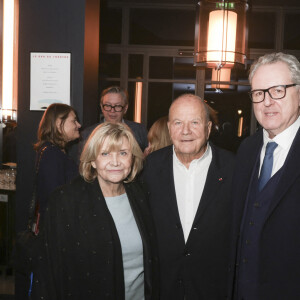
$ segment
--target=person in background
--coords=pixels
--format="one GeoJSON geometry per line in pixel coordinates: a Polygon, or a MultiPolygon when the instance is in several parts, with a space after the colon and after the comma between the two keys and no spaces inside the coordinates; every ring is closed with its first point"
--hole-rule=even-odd
{"type": "Polygon", "coordinates": [[[38,139],[34,146],[36,153],[36,170],[38,170],[36,186],[36,196],[39,206],[39,213],[42,216],[46,208],[48,201],[47,201],[50,194],[55,188],[68,182],[79,174],[78,166],[72,158],[67,154],[66,150],[67,144],[79,138],[80,134],[79,130],[81,126],[77,119],[75,110],[69,105],[58,103],[54,103],[49,106],[43,115],[39,125],[37,137],[38,139]]]}
{"type": "Polygon", "coordinates": [[[127,91],[117,86],[111,86],[102,91],[100,101],[100,105],[104,118],[98,123],[86,128],[82,132],[82,137],[79,144],[79,155],[81,154],[82,150],[87,139],[90,134],[100,123],[107,122],[115,123],[122,122],[126,124],[132,131],[134,136],[138,143],[142,151],[146,148],[148,144],[147,137],[147,131],[144,125],[131,121],[124,119],[124,115],[126,114],[128,107],[128,95],[127,91]]]}
{"type": "Polygon", "coordinates": [[[300,119],[299,115],[300,97],[300,64],[297,58],[291,55],[282,53],[271,53],[263,56],[253,63],[250,70],[249,79],[251,86],[250,94],[256,119],[262,127],[255,134],[244,140],[237,153],[237,169],[234,175],[233,202],[234,200],[232,247],[231,274],[235,281],[230,287],[233,292],[233,299],[243,300],[265,300],[300,299],[300,208],[300,119]]]}
{"type": "Polygon", "coordinates": [[[144,154],[146,156],[152,152],[167,146],[171,145],[172,143],[169,133],[167,124],[168,120],[168,116],[164,116],[155,121],[151,127],[148,133],[148,147],[145,149],[144,154]]]}
{"type": "Polygon", "coordinates": [[[143,164],[143,154],[130,129],[124,124],[103,123],[94,129],[86,143],[80,159],[80,176],[52,194],[44,222],[41,227],[40,242],[45,254],[41,254],[36,272],[34,276],[33,299],[56,300],[70,299],[75,300],[89,299],[136,300],[159,300],[159,282],[157,248],[154,227],[149,209],[147,195],[142,184],[134,178],[141,171],[143,164]]]}
{"type": "Polygon", "coordinates": [[[169,119],[168,126],[173,145],[158,150],[148,155],[142,176],[149,190],[149,200],[157,233],[160,264],[160,274],[161,300],[225,300],[227,295],[230,236],[232,202],[231,195],[231,182],[235,161],[233,153],[217,148],[208,141],[212,124],[209,118],[209,111],[203,100],[197,96],[190,94],[184,94],[173,101],[169,111],[169,119]]]}

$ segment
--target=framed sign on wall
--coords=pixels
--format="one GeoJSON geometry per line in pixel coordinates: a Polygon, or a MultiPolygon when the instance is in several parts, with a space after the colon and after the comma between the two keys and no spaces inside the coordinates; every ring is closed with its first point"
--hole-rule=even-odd
{"type": "Polygon", "coordinates": [[[51,103],[62,103],[70,105],[71,61],[71,53],[56,53],[34,52],[30,52],[30,110],[45,110],[51,103]]]}

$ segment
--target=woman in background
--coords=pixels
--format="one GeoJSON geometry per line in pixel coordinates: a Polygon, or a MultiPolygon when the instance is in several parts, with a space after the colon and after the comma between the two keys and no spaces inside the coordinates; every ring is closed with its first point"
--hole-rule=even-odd
{"type": "Polygon", "coordinates": [[[169,134],[168,125],[167,127],[168,118],[167,116],[159,118],[157,121],[156,120],[153,124],[148,133],[148,147],[145,149],[144,154],[146,156],[152,152],[172,144],[172,142],[169,134]]]}
{"type": "Polygon", "coordinates": [[[78,139],[80,135],[79,130],[81,126],[77,119],[75,110],[70,106],[65,104],[55,103],[50,105],[44,113],[40,122],[37,135],[38,139],[34,147],[37,153],[36,158],[37,182],[36,183],[36,197],[39,207],[39,212],[42,216],[47,206],[47,200],[50,194],[55,188],[68,182],[79,174],[78,170],[78,166],[72,158],[67,154],[66,149],[67,144],[72,141],[78,139]]]}
{"type": "Polygon", "coordinates": [[[157,247],[151,215],[149,209],[147,195],[141,183],[135,180],[136,176],[142,169],[143,154],[130,129],[124,123],[103,123],[94,129],[84,147],[80,160],[80,176],[70,183],[54,192],[51,196],[39,237],[41,241],[41,254],[33,282],[33,299],[56,300],[70,299],[75,300],[89,299],[136,300],[154,300],[159,299],[158,281],[159,282],[158,268],[157,247]]]}

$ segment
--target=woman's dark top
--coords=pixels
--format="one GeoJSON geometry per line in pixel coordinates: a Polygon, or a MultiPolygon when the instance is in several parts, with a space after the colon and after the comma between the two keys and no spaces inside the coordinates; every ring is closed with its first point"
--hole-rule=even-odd
{"type": "MultiPolygon", "coordinates": [[[[108,209],[97,179],[90,183],[85,182],[83,178],[77,177],[73,182],[58,189],[51,195],[44,219],[41,225],[39,238],[41,252],[37,269],[34,275],[32,295],[33,299],[56,300],[68,299],[77,300],[87,299],[92,300],[110,299],[115,300],[124,300],[124,277],[121,246],[117,231],[112,217],[108,209]]],[[[133,182],[124,185],[143,243],[145,299],[150,300],[159,299],[159,293],[158,286],[159,282],[157,248],[153,225],[145,192],[141,184],[137,182],[133,182]]]]}
{"type": "Polygon", "coordinates": [[[39,211],[42,215],[47,205],[47,201],[49,196],[57,187],[65,184],[71,181],[75,177],[79,175],[78,167],[74,160],[64,152],[57,146],[49,142],[45,142],[42,146],[37,153],[36,159],[36,168],[38,168],[37,183],[37,198],[39,202],[40,207],[39,211]],[[39,166],[37,166],[39,160],[40,154],[41,156],[39,166]],[[43,149],[46,147],[45,151],[43,149]]]}

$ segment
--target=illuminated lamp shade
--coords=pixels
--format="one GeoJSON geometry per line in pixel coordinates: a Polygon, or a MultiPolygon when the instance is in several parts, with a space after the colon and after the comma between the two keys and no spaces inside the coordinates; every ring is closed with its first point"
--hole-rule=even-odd
{"type": "Polygon", "coordinates": [[[246,55],[245,51],[246,49],[247,37],[246,14],[248,7],[247,0],[220,1],[208,0],[200,0],[197,5],[196,15],[195,32],[194,66],[199,66],[219,69],[223,67],[228,68],[232,68],[236,63],[241,64],[245,64],[246,55]]]}
{"type": "Polygon", "coordinates": [[[18,1],[14,0],[3,0],[3,45],[2,78],[2,103],[1,120],[4,121],[16,120],[17,92],[17,50],[18,46],[17,43],[18,31],[17,33],[18,23],[17,21],[18,17],[18,1]]]}
{"type": "Polygon", "coordinates": [[[209,13],[208,39],[207,52],[207,59],[208,65],[215,67],[216,63],[228,67],[232,67],[234,63],[235,53],[236,36],[237,16],[235,12],[224,10],[216,10],[209,13]]]}
{"type": "Polygon", "coordinates": [[[142,100],[142,82],[136,82],[135,95],[135,108],[134,117],[134,121],[138,123],[141,123],[141,118],[142,100]]]}
{"type": "Polygon", "coordinates": [[[212,80],[213,82],[217,82],[219,83],[212,83],[211,87],[213,88],[220,89],[229,89],[230,85],[229,84],[221,83],[220,82],[230,82],[231,73],[231,69],[229,68],[223,68],[221,69],[212,69],[212,80]]]}

